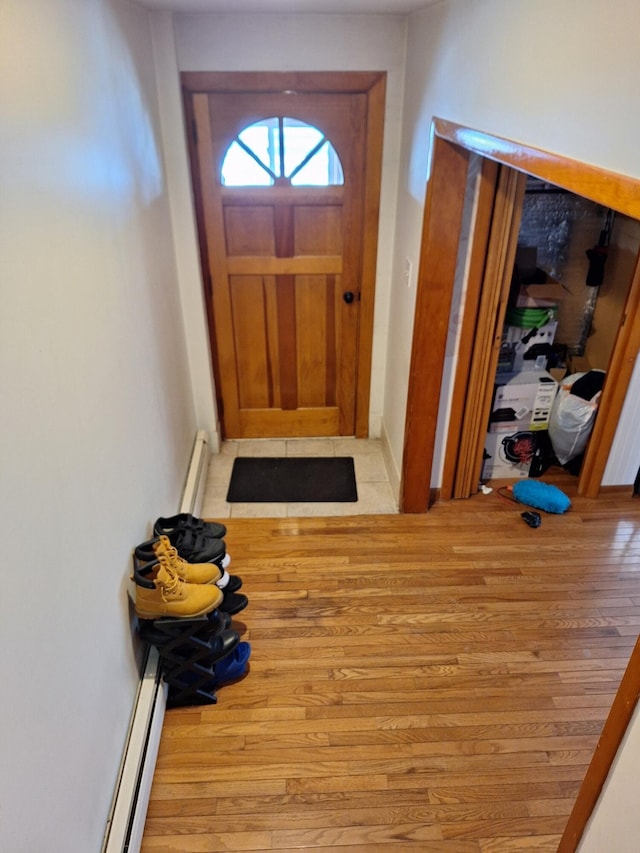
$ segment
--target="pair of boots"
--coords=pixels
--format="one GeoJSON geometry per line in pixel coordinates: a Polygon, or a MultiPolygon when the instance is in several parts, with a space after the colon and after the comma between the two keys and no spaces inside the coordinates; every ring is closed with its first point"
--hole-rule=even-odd
{"type": "Polygon", "coordinates": [[[236,594],[242,585],[241,578],[229,574],[226,569],[230,561],[224,540],[210,535],[211,527],[218,532],[226,532],[225,526],[205,522],[188,514],[181,514],[168,519],[158,519],[154,526],[155,537],[137,546],[133,553],[133,579],[135,586],[134,608],[140,619],[151,620],[165,617],[176,618],[193,618],[205,615],[218,608],[228,613],[237,613],[248,604],[247,596],[236,594]]]}
{"type": "Polygon", "coordinates": [[[235,591],[243,585],[241,579],[235,576],[229,576],[226,571],[232,559],[226,550],[226,544],[223,538],[226,534],[228,528],[217,522],[207,522],[188,513],[183,513],[167,518],[158,518],[154,524],[154,537],[166,536],[175,548],[182,559],[192,564],[215,563],[223,572],[223,578],[216,584],[223,590],[230,584],[229,592],[235,591]]]}

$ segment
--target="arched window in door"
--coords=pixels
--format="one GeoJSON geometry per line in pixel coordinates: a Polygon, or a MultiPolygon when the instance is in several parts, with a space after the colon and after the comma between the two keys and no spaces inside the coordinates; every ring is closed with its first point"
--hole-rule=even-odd
{"type": "Polygon", "coordinates": [[[268,117],[245,127],[237,136],[226,151],[221,168],[221,183],[226,187],[287,185],[298,186],[327,186],[345,184],[341,162],[334,147],[321,130],[300,120],[288,117],[268,117]]]}

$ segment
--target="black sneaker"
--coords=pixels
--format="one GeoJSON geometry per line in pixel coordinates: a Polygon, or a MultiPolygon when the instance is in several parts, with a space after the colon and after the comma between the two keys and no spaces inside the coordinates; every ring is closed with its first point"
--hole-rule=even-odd
{"type": "Polygon", "coordinates": [[[235,615],[245,609],[248,604],[248,597],[240,593],[230,592],[223,590],[223,601],[218,605],[218,609],[224,613],[235,615]]]}
{"type": "Polygon", "coordinates": [[[224,540],[205,536],[188,528],[183,528],[170,533],[157,535],[165,535],[176,549],[180,557],[184,560],[191,563],[204,563],[208,562],[215,563],[220,569],[224,570],[231,560],[225,560],[226,554],[226,544],[224,540]]]}
{"type": "Polygon", "coordinates": [[[207,522],[189,513],[181,513],[174,516],[165,518],[162,517],[157,519],[154,525],[154,531],[155,535],[165,535],[170,536],[180,530],[188,529],[197,534],[210,538],[219,539],[223,539],[227,531],[226,525],[216,522],[207,522]]]}
{"type": "Polygon", "coordinates": [[[230,573],[228,583],[224,584],[223,581],[217,582],[218,587],[226,594],[229,594],[237,592],[243,586],[243,582],[241,577],[237,575],[231,575],[230,573]]]}

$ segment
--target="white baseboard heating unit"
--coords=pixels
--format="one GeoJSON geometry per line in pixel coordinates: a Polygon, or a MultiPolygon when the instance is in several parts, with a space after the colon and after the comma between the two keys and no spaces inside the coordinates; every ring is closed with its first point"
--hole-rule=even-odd
{"type": "MultiPolygon", "coordinates": [[[[123,759],[102,849],[102,853],[137,853],[140,849],[166,705],[167,693],[166,685],[161,681],[159,659],[156,649],[152,647],[148,652],[132,715],[123,759]]],[[[187,512],[200,515],[204,495],[209,458],[209,443],[206,431],[197,431],[178,512],[187,512]]]]}

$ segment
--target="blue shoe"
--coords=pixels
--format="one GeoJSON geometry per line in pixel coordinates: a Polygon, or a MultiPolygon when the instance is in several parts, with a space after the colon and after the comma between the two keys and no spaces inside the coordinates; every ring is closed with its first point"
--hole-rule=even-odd
{"type": "Polygon", "coordinates": [[[217,686],[237,679],[244,675],[251,653],[251,645],[247,642],[240,642],[232,651],[220,660],[216,662],[214,669],[214,680],[217,686]]]}

